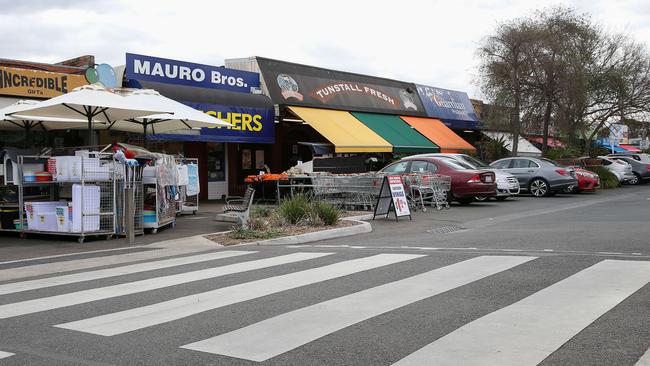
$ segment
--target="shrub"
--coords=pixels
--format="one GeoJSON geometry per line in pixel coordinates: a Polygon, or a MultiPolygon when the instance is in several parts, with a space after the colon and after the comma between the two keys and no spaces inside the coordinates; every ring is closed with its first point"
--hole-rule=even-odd
{"type": "Polygon", "coordinates": [[[279,210],[281,217],[291,224],[296,224],[304,220],[308,216],[310,209],[309,201],[305,196],[301,195],[296,195],[288,199],[283,200],[280,205],[279,210]]]}
{"type": "Polygon", "coordinates": [[[572,147],[564,147],[562,148],[554,148],[548,149],[547,157],[552,160],[558,160],[569,159],[577,157],[580,155],[580,151],[572,147]]]}
{"type": "Polygon", "coordinates": [[[271,228],[266,230],[255,230],[248,228],[237,227],[239,228],[233,228],[229,236],[234,239],[271,239],[279,236],[282,234],[281,230],[275,228],[271,228]]]}
{"type": "Polygon", "coordinates": [[[607,169],[601,166],[593,166],[588,169],[599,175],[601,188],[607,189],[611,188],[615,188],[619,186],[619,182],[617,177],[607,169]]]}
{"type": "Polygon", "coordinates": [[[269,207],[262,206],[258,206],[253,209],[251,213],[251,217],[260,218],[264,218],[268,217],[273,213],[273,209],[269,207]]]}
{"type": "Polygon", "coordinates": [[[340,212],[337,208],[330,204],[318,201],[314,201],[311,206],[313,212],[312,217],[316,216],[322,223],[328,226],[336,225],[338,221],[340,216],[340,212]]]}

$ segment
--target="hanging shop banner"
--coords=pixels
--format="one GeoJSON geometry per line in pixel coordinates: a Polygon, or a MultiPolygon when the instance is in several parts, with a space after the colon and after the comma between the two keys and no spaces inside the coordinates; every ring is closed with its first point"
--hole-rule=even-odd
{"type": "Polygon", "coordinates": [[[165,83],[225,90],[244,93],[250,93],[252,88],[260,88],[259,74],[257,73],[181,61],[142,55],[127,53],[126,58],[125,78],[132,79],[165,83]]]}
{"type": "Polygon", "coordinates": [[[157,134],[151,137],[157,139],[185,141],[204,141],[225,142],[248,143],[275,143],[275,136],[274,113],[273,108],[260,108],[228,106],[213,104],[189,102],[183,102],[184,104],[208,114],[231,123],[231,126],[222,126],[211,128],[201,128],[200,135],[174,134],[157,134]]]}
{"type": "Polygon", "coordinates": [[[61,95],[67,93],[77,87],[88,84],[85,76],[80,75],[50,72],[38,70],[24,69],[9,67],[0,67],[0,95],[11,95],[24,97],[41,98],[49,98],[61,95]]]}
{"type": "Polygon", "coordinates": [[[417,94],[415,85],[398,81],[349,73],[324,69],[263,58],[256,58],[271,98],[275,104],[317,107],[357,111],[425,116],[424,108],[417,94]]]}
{"type": "Polygon", "coordinates": [[[474,110],[471,102],[468,96],[465,92],[455,91],[422,85],[417,85],[417,91],[429,117],[439,118],[449,126],[453,128],[479,128],[481,124],[474,110]]]}

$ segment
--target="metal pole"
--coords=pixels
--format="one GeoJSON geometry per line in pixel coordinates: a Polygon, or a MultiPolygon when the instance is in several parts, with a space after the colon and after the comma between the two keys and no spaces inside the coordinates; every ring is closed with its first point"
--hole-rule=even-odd
{"type": "Polygon", "coordinates": [[[92,124],[92,116],[90,112],[90,110],[87,111],[88,127],[89,134],[88,136],[89,146],[94,146],[94,142],[92,124]]]}
{"type": "MultiPolygon", "coordinates": [[[[127,243],[131,245],[135,243],[135,219],[134,221],[135,210],[133,190],[133,186],[131,182],[131,177],[128,177],[125,187],[125,199],[124,212],[127,216],[126,217],[126,229],[128,241],[127,243]]],[[[130,169],[127,167],[128,170],[132,170],[130,169]]]]}

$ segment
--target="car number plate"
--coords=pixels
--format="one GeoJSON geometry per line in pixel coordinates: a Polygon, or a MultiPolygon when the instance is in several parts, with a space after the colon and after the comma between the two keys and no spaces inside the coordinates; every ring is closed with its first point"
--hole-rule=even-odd
{"type": "Polygon", "coordinates": [[[488,176],[490,175],[486,176],[485,177],[485,182],[490,183],[493,181],[492,178],[492,176],[488,176]]]}

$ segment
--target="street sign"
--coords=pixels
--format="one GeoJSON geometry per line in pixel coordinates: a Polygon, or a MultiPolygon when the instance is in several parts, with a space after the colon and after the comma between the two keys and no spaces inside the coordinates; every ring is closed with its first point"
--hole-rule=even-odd
{"type": "Polygon", "coordinates": [[[394,176],[387,176],[383,179],[379,195],[375,207],[373,219],[378,216],[387,216],[392,208],[395,213],[396,221],[399,217],[408,216],[411,220],[411,216],[405,191],[401,178],[398,174],[394,176]]]}

